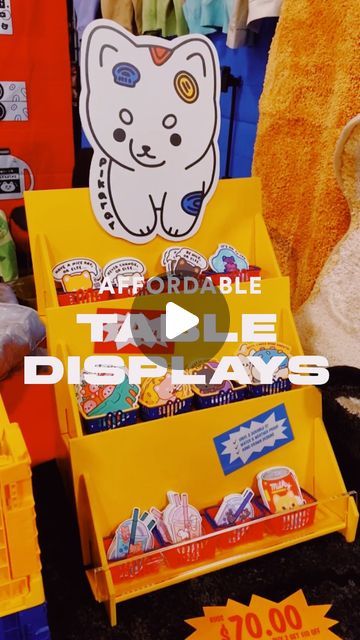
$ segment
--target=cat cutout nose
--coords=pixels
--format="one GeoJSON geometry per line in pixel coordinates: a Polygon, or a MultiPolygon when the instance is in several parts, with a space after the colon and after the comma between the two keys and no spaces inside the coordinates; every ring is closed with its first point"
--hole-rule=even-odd
{"type": "Polygon", "coordinates": [[[150,151],[151,147],[147,145],[142,145],[142,148],[145,154],[146,154],[150,151]]]}

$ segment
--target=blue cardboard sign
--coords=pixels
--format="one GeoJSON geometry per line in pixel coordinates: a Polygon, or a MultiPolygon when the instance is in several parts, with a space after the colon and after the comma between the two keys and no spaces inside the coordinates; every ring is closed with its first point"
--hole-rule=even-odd
{"type": "Polygon", "coordinates": [[[294,437],[284,403],[280,404],[261,414],[237,426],[214,438],[214,442],[216,449],[224,474],[227,475],[253,461],[292,441],[294,437]]]}

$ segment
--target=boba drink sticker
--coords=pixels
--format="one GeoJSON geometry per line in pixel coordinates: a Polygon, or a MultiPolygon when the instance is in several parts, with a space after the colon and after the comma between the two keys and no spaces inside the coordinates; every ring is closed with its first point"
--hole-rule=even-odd
{"type": "Polygon", "coordinates": [[[0,80],[0,120],[9,121],[28,121],[28,108],[25,82],[18,82],[4,81],[0,80]]]}
{"type": "Polygon", "coordinates": [[[73,258],[58,264],[54,267],[52,272],[54,279],[66,293],[73,292],[80,290],[86,290],[94,288],[99,288],[102,275],[101,269],[95,261],[87,258],[73,258]]]}
{"type": "Polygon", "coordinates": [[[217,250],[209,259],[210,266],[215,273],[228,274],[234,273],[243,270],[249,269],[249,263],[246,257],[230,245],[224,244],[220,244],[217,249],[217,250]]]}
{"type": "Polygon", "coordinates": [[[214,442],[218,457],[224,473],[226,475],[267,454],[292,441],[294,437],[284,403],[281,404],[215,437],[214,442]]]}
{"type": "Polygon", "coordinates": [[[203,255],[192,249],[178,247],[180,248],[169,248],[165,250],[162,256],[161,264],[165,267],[167,273],[170,273],[181,276],[183,275],[188,276],[199,276],[207,267],[207,260],[203,255]]]}
{"type": "Polygon", "coordinates": [[[13,28],[11,6],[11,0],[0,0],[0,35],[13,35],[13,28]]]}
{"type": "Polygon", "coordinates": [[[119,277],[143,277],[146,272],[146,268],[143,262],[135,258],[129,257],[124,257],[122,258],[114,259],[106,264],[103,269],[103,277],[109,279],[113,285],[116,285],[119,277]]]}

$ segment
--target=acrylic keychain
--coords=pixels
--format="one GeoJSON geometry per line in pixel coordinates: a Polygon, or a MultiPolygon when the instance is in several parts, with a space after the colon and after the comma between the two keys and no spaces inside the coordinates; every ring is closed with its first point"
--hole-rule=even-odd
{"type": "Polygon", "coordinates": [[[214,518],[215,523],[219,526],[233,525],[240,522],[254,518],[254,509],[251,502],[254,497],[254,493],[250,488],[246,488],[241,494],[231,494],[225,497],[224,498],[214,518]]]}
{"type": "Polygon", "coordinates": [[[156,521],[146,510],[140,517],[140,509],[134,507],[131,518],[124,521],[118,526],[113,539],[107,553],[108,560],[119,560],[131,555],[137,555],[154,549],[154,540],[152,531],[156,525],[156,521]]]}
{"type": "Polygon", "coordinates": [[[168,530],[171,539],[173,543],[178,543],[183,541],[200,537],[202,534],[202,519],[199,511],[188,502],[188,493],[179,494],[175,492],[168,492],[169,504],[165,509],[163,515],[163,519],[168,530]]]}

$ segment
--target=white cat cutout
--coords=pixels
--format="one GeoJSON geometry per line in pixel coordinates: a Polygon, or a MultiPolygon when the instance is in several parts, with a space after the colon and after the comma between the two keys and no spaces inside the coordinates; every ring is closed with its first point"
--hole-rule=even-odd
{"type": "Polygon", "coordinates": [[[133,36],[114,22],[107,20],[98,20],[89,24],[83,35],[81,65],[82,89],[80,101],[80,111],[83,128],[94,149],[89,181],[92,207],[98,222],[111,235],[139,244],[148,242],[158,235],[171,241],[183,240],[195,234],[201,224],[206,206],[215,191],[219,177],[219,157],[218,140],[220,121],[220,71],[217,53],[210,40],[200,35],[180,37],[170,41],[151,36],[133,36]]]}

